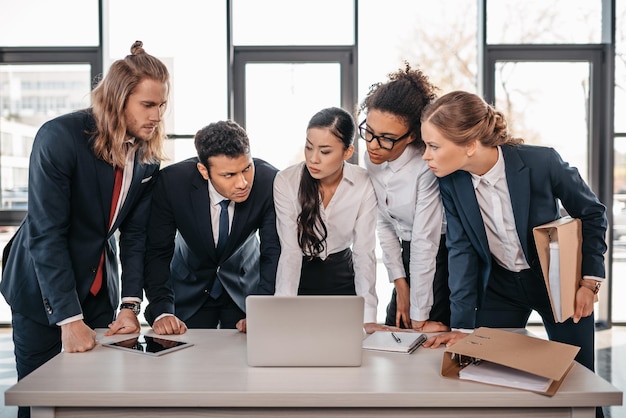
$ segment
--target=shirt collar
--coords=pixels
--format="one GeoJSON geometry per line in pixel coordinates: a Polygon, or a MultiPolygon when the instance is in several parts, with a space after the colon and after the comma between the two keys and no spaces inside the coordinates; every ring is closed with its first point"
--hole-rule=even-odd
{"type": "Polygon", "coordinates": [[[344,161],[343,168],[343,176],[342,181],[346,181],[353,185],[355,184],[355,172],[354,174],[355,166],[352,164],[348,163],[344,161]]]}
{"type": "Polygon", "coordinates": [[[219,205],[221,201],[227,199],[219,193],[217,191],[212,184],[213,183],[209,180],[206,182],[208,183],[208,187],[210,203],[214,206],[215,206],[219,205]]]}
{"type": "Polygon", "coordinates": [[[387,165],[394,173],[400,170],[407,164],[415,158],[421,158],[420,152],[418,148],[409,144],[398,158],[394,160],[383,163],[387,165]]]}
{"type": "Polygon", "coordinates": [[[492,168],[488,172],[481,176],[471,173],[473,185],[476,190],[481,181],[484,181],[491,185],[495,185],[501,178],[505,177],[505,166],[501,146],[497,146],[498,152],[498,158],[496,162],[492,168]]]}

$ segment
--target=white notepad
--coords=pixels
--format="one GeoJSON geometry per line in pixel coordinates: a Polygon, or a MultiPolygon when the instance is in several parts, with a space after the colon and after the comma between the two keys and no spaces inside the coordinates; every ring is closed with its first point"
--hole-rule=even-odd
{"type": "Polygon", "coordinates": [[[428,338],[425,334],[414,332],[398,332],[376,331],[363,339],[363,349],[381,351],[397,352],[406,353],[411,353],[417,349],[428,338]]]}

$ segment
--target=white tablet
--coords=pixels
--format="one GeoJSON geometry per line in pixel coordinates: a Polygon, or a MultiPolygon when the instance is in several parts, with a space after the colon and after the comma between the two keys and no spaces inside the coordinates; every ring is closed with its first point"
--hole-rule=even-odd
{"type": "Polygon", "coordinates": [[[131,352],[153,356],[159,356],[191,346],[194,344],[188,342],[172,340],[164,338],[153,336],[140,335],[128,339],[115,342],[105,343],[101,344],[106,347],[116,348],[131,352]]]}

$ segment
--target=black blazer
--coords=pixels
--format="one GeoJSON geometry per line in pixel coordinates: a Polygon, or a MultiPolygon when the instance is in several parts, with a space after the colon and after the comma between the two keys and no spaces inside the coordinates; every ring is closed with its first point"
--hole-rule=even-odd
{"type": "MultiPolygon", "coordinates": [[[[577,169],[564,162],[553,148],[525,145],[514,146],[506,145],[502,147],[505,164],[505,172],[518,235],[528,264],[538,275],[542,275],[532,231],[534,227],[560,218],[559,199],[570,216],[582,219],[582,275],[605,277],[604,254],[606,250],[605,234],[607,226],[606,209],[580,176],[577,169]]],[[[492,259],[481,213],[479,208],[470,173],[460,170],[438,180],[446,214],[447,226],[446,244],[449,251],[449,284],[451,292],[451,326],[455,328],[475,328],[475,309],[480,306],[491,273],[492,259]]]]}
{"type": "Polygon", "coordinates": [[[235,210],[228,241],[221,259],[217,258],[211,222],[208,185],[197,169],[198,158],[194,157],[162,169],[154,190],[148,233],[145,272],[145,291],[149,304],[146,309],[145,318],[151,324],[162,313],[171,313],[185,321],[199,310],[218,275],[228,293],[241,309],[245,312],[245,297],[250,294],[273,294],[280,247],[275,224],[275,213],[273,199],[273,181],[278,170],[263,160],[254,159],[255,173],[251,193],[246,201],[235,204],[235,210]]]}
{"type": "Polygon", "coordinates": [[[151,189],[158,173],[159,164],[142,165],[135,160],[132,182],[127,197],[111,230],[108,226],[114,179],[114,171],[111,165],[97,158],[93,152],[88,132],[94,130],[94,121],[90,111],[81,111],[59,117],[44,124],[36,135],[30,157],[28,203],[28,214],[4,253],[5,258],[0,289],[12,309],[40,323],[52,324],[82,313],[81,303],[87,296],[94,279],[101,253],[105,248],[106,280],[111,309],[117,308],[119,297],[117,250],[113,231],[120,229],[121,266],[123,272],[121,295],[142,298],[143,264],[145,245],[145,232],[149,210],[151,189]]]}

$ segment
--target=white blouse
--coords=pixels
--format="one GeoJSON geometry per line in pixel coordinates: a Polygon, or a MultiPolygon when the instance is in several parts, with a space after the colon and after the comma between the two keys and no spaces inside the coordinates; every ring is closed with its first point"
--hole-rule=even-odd
{"type": "Polygon", "coordinates": [[[428,319],[433,303],[433,284],[436,262],[441,236],[445,231],[444,211],[439,192],[438,181],[435,175],[431,172],[418,149],[409,145],[396,160],[377,165],[370,162],[369,156],[365,153],[365,163],[376,192],[378,203],[378,218],[377,231],[383,255],[383,261],[388,272],[390,283],[407,275],[402,262],[401,241],[410,241],[410,315],[413,320],[422,321],[428,319]]]}
{"type": "MultiPolygon", "coordinates": [[[[342,179],[333,197],[325,209],[320,198],[320,212],[328,234],[323,250],[318,256],[324,260],[330,255],[352,247],[356,294],[364,296],[365,302],[364,322],[376,322],[377,297],[375,286],[376,282],[375,229],[377,206],[374,190],[366,170],[356,165],[344,163],[342,179]]],[[[279,172],[274,180],[274,198],[276,214],[276,224],[281,246],[281,251],[276,278],[276,295],[297,295],[300,280],[303,252],[298,243],[297,230],[297,219],[302,209],[298,199],[298,193],[304,162],[291,166],[279,172]]]]}

